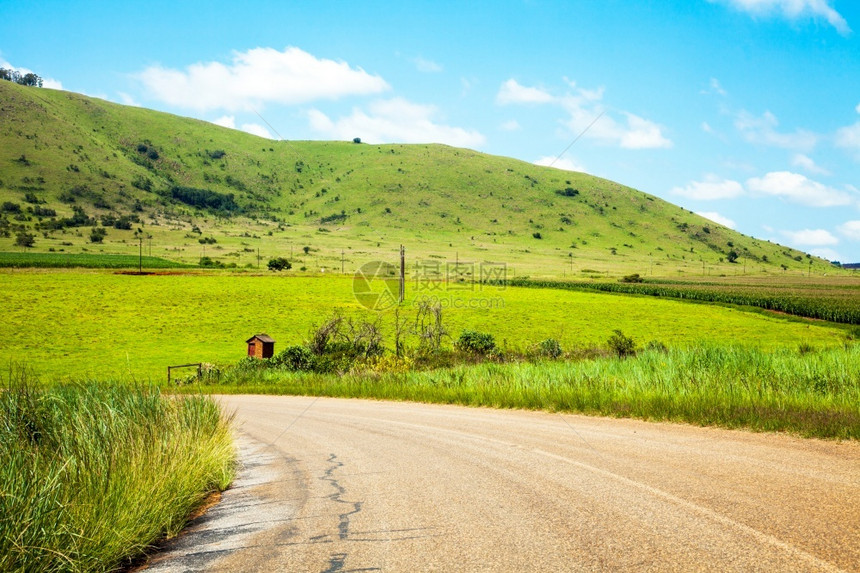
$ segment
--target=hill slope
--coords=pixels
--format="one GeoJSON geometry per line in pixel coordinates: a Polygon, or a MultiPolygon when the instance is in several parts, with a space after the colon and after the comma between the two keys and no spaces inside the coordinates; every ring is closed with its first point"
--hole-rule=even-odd
{"type": "Polygon", "coordinates": [[[32,250],[73,252],[137,253],[138,242],[133,233],[141,228],[149,254],[197,264],[202,256],[244,267],[277,255],[292,258],[296,267],[355,270],[362,262],[383,258],[395,260],[398,246],[404,243],[412,260],[457,261],[507,263],[513,273],[552,276],[601,273],[662,275],[775,271],[830,268],[825,261],[779,245],[747,237],[662,200],[608,180],[440,145],[370,145],[347,142],[275,142],[201,121],[111,103],[73,93],[24,87],[0,80],[0,202],[0,250],[13,250],[21,232],[35,235],[32,250]],[[733,250],[740,257],[733,265],[727,260],[733,250]]]}

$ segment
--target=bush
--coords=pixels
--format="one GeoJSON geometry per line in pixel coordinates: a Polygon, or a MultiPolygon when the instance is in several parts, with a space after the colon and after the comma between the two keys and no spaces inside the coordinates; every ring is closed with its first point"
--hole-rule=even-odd
{"type": "Polygon", "coordinates": [[[279,257],[268,260],[267,268],[271,271],[275,271],[290,270],[292,265],[287,259],[279,257]]]}
{"type": "Polygon", "coordinates": [[[458,339],[455,343],[455,347],[460,351],[481,356],[486,355],[496,350],[496,346],[494,338],[491,334],[468,330],[464,330],[458,339]]]}
{"type": "Polygon", "coordinates": [[[106,230],[102,227],[94,227],[91,232],[89,239],[91,243],[102,243],[107,234],[106,230]]]}
{"type": "Polygon", "coordinates": [[[307,347],[298,345],[288,347],[271,359],[274,366],[280,366],[292,371],[310,371],[314,370],[315,360],[314,354],[307,347]]]}
{"type": "Polygon", "coordinates": [[[611,352],[621,358],[635,355],[636,351],[636,345],[633,339],[624,335],[622,331],[615,329],[613,335],[608,339],[607,343],[611,352]]]}
{"type": "Polygon", "coordinates": [[[35,235],[33,234],[22,231],[16,234],[16,238],[15,245],[23,247],[33,247],[35,243],[35,235]]]}
{"type": "Polygon", "coordinates": [[[644,279],[637,273],[635,274],[627,275],[618,280],[619,282],[626,283],[643,283],[644,279]]]}
{"type": "Polygon", "coordinates": [[[538,354],[547,358],[556,359],[560,357],[563,352],[559,342],[555,339],[549,338],[538,343],[536,347],[538,354]]]}

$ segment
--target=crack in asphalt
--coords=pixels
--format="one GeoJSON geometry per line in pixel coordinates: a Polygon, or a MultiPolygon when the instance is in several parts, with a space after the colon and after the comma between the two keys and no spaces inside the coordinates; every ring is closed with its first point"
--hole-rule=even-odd
{"type": "MultiPolygon", "coordinates": [[[[349,505],[351,509],[338,515],[338,539],[349,541],[351,518],[362,510],[363,501],[350,501],[343,499],[346,490],[340,483],[339,478],[334,476],[334,472],[343,467],[344,463],[339,460],[336,454],[331,453],[326,461],[331,464],[326,470],[320,480],[329,482],[336,491],[326,497],[336,503],[349,505]]],[[[378,567],[355,569],[344,569],[348,553],[333,553],[329,559],[328,568],[321,573],[372,571],[380,571],[378,567]]],[[[326,534],[312,538],[322,540],[330,536],[326,534]]]]}

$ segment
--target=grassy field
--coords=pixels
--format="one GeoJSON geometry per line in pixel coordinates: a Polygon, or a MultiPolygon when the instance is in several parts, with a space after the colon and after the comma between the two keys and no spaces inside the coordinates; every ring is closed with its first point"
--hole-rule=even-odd
{"type": "MultiPolygon", "coordinates": [[[[3,320],[0,324],[0,358],[5,363],[26,364],[45,381],[93,378],[165,380],[167,366],[192,362],[231,364],[245,356],[245,339],[264,331],[277,340],[276,351],[305,340],[312,326],[320,323],[338,308],[347,315],[377,320],[387,336],[393,329],[393,312],[366,311],[353,296],[353,278],[337,276],[301,277],[220,272],[128,276],[99,271],[6,271],[0,272],[3,320]]],[[[425,296],[435,296],[444,306],[444,325],[454,339],[466,328],[491,333],[505,350],[519,350],[552,336],[566,349],[602,346],[614,329],[620,329],[643,345],[653,340],[671,346],[742,341],[746,345],[764,349],[839,346],[844,342],[846,331],[826,323],[798,322],[721,307],[652,298],[547,289],[485,287],[457,283],[436,291],[422,282],[407,283],[407,303],[401,316],[414,321],[415,313],[411,303],[425,296]]]]}
{"type": "Polygon", "coordinates": [[[376,372],[371,368],[356,368],[345,375],[290,372],[280,368],[238,368],[210,381],[211,385],[194,385],[184,388],[195,393],[201,389],[222,393],[269,393],[404,400],[502,408],[524,408],[670,421],[767,431],[787,431],[808,437],[860,439],[860,343],[815,352],[784,348],[766,351],[745,346],[703,344],[682,348],[641,350],[635,357],[622,358],[606,356],[590,360],[488,363],[418,372],[376,372]]]}
{"type": "Polygon", "coordinates": [[[92,384],[40,389],[15,381],[0,392],[0,570],[8,572],[57,571],[96,572],[117,570],[162,537],[176,535],[209,492],[224,490],[232,480],[235,456],[228,421],[213,401],[205,397],[164,398],[153,387],[92,384]]]}

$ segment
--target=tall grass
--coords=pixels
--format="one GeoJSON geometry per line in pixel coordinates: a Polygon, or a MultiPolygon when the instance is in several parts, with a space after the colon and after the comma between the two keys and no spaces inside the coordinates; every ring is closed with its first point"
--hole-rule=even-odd
{"type": "Polygon", "coordinates": [[[234,453],[229,428],[230,422],[211,399],[194,395],[175,399],[163,397],[156,388],[88,384],[40,389],[27,383],[12,382],[0,394],[0,571],[110,571],[142,552],[161,537],[174,535],[182,528],[188,515],[212,491],[225,489],[233,478],[234,453]]]}
{"type": "Polygon", "coordinates": [[[350,372],[344,376],[305,374],[268,370],[227,373],[218,391],[317,395],[402,400],[498,407],[565,411],[729,427],[742,427],[760,431],[787,431],[810,437],[860,439],[860,344],[846,347],[816,351],[807,349],[766,351],[749,347],[708,345],[662,350],[645,350],[631,358],[606,357],[572,362],[551,361],[534,363],[487,363],[421,372],[385,373],[350,372]]]}

